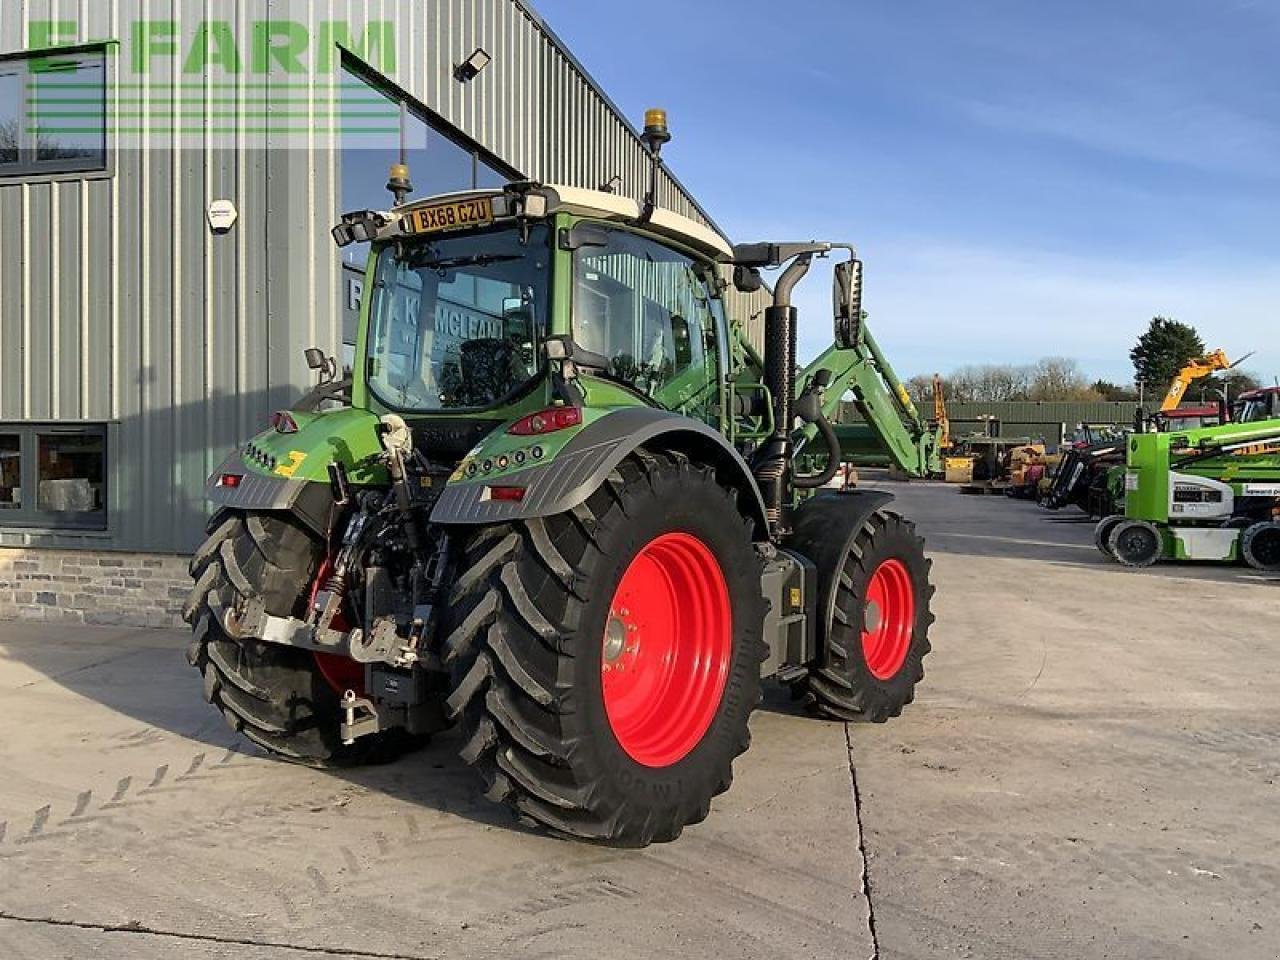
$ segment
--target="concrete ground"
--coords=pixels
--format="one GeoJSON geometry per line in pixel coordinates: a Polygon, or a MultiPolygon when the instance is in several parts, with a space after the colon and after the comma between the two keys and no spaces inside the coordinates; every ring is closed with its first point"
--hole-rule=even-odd
{"type": "Polygon", "coordinates": [[[941,957],[1275,958],[1280,952],[1280,821],[1275,816],[1280,762],[1280,586],[1244,571],[1201,567],[1128,572],[1107,564],[1091,547],[1091,526],[1001,498],[962,498],[952,487],[892,484],[904,512],[918,519],[935,561],[937,626],[925,684],[904,717],[883,726],[841,726],[802,717],[774,690],[753,720],[754,748],[737,764],[734,788],[678,843],[620,852],[555,840],[521,829],[479,796],[449,737],[397,765],[334,775],[271,762],[240,742],[200,698],[199,678],[183,661],[184,637],[170,632],[0,625],[0,701],[7,710],[0,745],[0,956],[137,958],[512,957],[918,958],[941,957]]]}

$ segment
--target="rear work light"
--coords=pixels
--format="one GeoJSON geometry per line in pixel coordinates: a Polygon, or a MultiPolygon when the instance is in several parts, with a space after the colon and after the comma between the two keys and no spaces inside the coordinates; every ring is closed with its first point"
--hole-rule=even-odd
{"type": "Polygon", "coordinates": [[[489,499],[494,501],[517,502],[522,501],[525,495],[526,488],[522,486],[488,486],[489,499]]]}
{"type": "Polygon", "coordinates": [[[579,425],[582,421],[581,409],[577,407],[565,406],[561,407],[553,407],[522,417],[508,428],[507,434],[522,436],[541,435],[579,425]]]}

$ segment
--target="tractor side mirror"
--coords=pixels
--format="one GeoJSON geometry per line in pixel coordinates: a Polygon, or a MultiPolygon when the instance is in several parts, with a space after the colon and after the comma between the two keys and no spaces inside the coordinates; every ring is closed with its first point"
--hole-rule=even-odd
{"type": "Polygon", "coordinates": [[[337,363],[335,359],[328,356],[321,348],[314,347],[304,349],[304,358],[309,369],[318,372],[318,380],[321,385],[331,382],[336,379],[337,369],[337,363]]]}
{"type": "Polygon", "coordinates": [[[736,290],[745,294],[751,294],[763,288],[763,280],[758,269],[739,264],[734,266],[733,277],[733,282],[736,290]]]}
{"type": "Polygon", "coordinates": [[[834,336],[837,347],[847,349],[856,345],[862,318],[862,262],[856,258],[836,264],[834,268],[833,286],[834,336]]]}

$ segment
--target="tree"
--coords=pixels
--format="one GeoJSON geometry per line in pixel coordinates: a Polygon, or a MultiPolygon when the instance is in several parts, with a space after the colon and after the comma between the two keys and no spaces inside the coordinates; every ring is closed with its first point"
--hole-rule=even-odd
{"type": "Polygon", "coordinates": [[[1157,316],[1152,319],[1146,332],[1140,336],[1130,355],[1135,371],[1136,378],[1146,384],[1148,393],[1156,395],[1164,391],[1180,369],[1192,360],[1204,356],[1206,347],[1194,327],[1163,316],[1157,316]]]}
{"type": "Polygon", "coordinates": [[[1031,368],[1012,365],[989,364],[985,365],[961,367],[947,378],[948,399],[957,402],[1003,402],[1027,399],[1031,378],[1031,368]]]}
{"type": "Polygon", "coordinates": [[[932,410],[933,396],[933,376],[920,374],[911,377],[904,382],[904,386],[913,403],[919,408],[932,410]]]}
{"type": "Polygon", "coordinates": [[[1193,386],[1192,391],[1197,391],[1204,401],[1210,403],[1218,401],[1220,392],[1226,391],[1229,399],[1234,400],[1240,393],[1260,388],[1263,384],[1254,374],[1241,369],[1230,369],[1214,375],[1193,386]]]}
{"type": "Polygon", "coordinates": [[[1105,401],[1120,402],[1133,402],[1138,400],[1138,392],[1133,388],[1113,383],[1104,379],[1099,379],[1092,384],[1090,389],[1105,401]]]}
{"type": "Polygon", "coordinates": [[[1039,360],[1032,371],[1028,399],[1038,401],[1090,401],[1099,399],[1099,395],[1091,389],[1076,360],[1065,357],[1046,357],[1039,360]]]}

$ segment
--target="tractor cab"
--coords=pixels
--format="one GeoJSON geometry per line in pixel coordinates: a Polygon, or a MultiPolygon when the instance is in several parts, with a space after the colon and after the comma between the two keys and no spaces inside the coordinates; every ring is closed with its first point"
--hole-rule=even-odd
{"type": "Polygon", "coordinates": [[[717,388],[727,359],[728,329],[716,263],[732,256],[728,244],[713,230],[670,211],[654,210],[643,222],[640,204],[615,194],[559,186],[518,183],[503,189],[454,194],[406,204],[389,213],[367,211],[346,215],[333,233],[338,244],[372,240],[365,305],[358,336],[353,405],[410,419],[429,417],[510,419],[560,403],[572,405],[573,389],[593,389],[611,405],[640,404],[676,411],[717,426],[724,413],[717,388]],[[563,361],[571,361],[574,387],[566,386],[563,361]]]}

